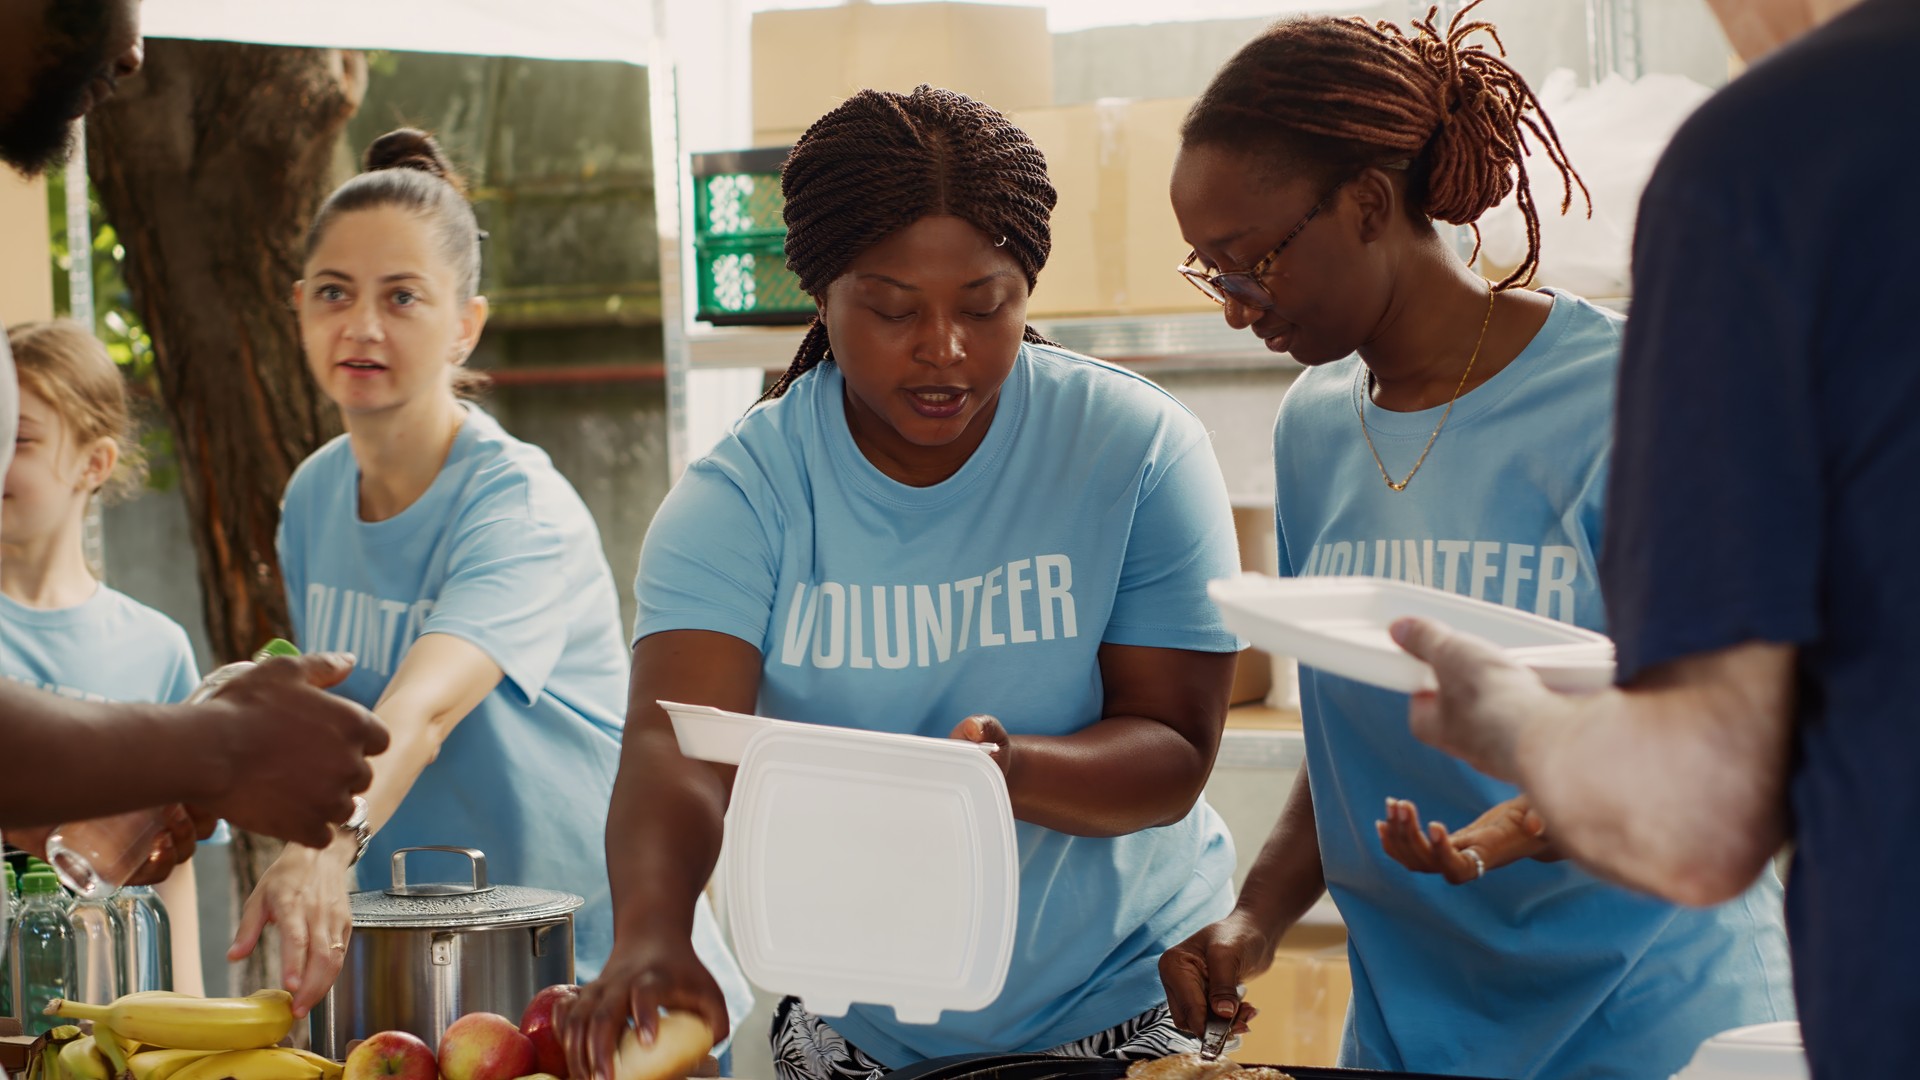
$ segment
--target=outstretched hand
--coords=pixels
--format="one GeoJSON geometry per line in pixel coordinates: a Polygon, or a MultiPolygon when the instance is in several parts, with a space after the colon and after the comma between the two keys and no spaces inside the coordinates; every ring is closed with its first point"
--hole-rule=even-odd
{"type": "Polygon", "coordinates": [[[1388,798],[1385,819],[1375,823],[1385,852],[1413,872],[1439,874],[1455,886],[1475,881],[1489,872],[1527,858],[1551,862],[1561,857],[1546,838],[1546,824],[1524,795],[1496,805],[1472,823],[1451,834],[1440,821],[1429,822],[1424,832],[1419,824],[1418,809],[1412,801],[1388,798]]]}

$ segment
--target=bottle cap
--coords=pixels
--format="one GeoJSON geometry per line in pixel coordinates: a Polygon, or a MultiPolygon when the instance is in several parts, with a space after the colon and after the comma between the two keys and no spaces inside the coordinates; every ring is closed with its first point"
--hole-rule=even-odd
{"type": "Polygon", "coordinates": [[[20,885],[23,896],[50,894],[58,894],[62,891],[57,876],[50,871],[31,871],[21,879],[20,885]]]}
{"type": "Polygon", "coordinates": [[[253,657],[256,663],[272,657],[299,657],[301,653],[297,646],[282,638],[275,638],[266,643],[253,657]]]}

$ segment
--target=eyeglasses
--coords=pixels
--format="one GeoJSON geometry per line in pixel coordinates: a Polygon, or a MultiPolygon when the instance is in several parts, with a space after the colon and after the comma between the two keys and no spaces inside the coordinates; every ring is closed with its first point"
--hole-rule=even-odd
{"type": "Polygon", "coordinates": [[[1176,270],[1185,279],[1210,299],[1222,305],[1232,302],[1264,311],[1274,308],[1276,300],[1261,280],[1274,261],[1311,221],[1324,210],[1346,181],[1344,180],[1330,188],[1283,239],[1249,270],[1226,272],[1210,272],[1194,266],[1199,253],[1195,248],[1176,270]]]}

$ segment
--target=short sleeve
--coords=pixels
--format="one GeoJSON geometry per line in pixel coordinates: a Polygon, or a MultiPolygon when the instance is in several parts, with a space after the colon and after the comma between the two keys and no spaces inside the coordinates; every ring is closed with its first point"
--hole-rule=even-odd
{"type": "Polygon", "coordinates": [[[304,637],[305,615],[305,586],[301,571],[304,565],[301,552],[295,541],[295,534],[288,524],[293,504],[290,498],[283,501],[280,508],[280,518],[276,531],[276,552],[288,606],[288,620],[295,644],[305,651],[314,651],[314,646],[304,637]]]}
{"type": "Polygon", "coordinates": [[[1801,643],[1818,636],[1818,569],[1822,563],[1825,494],[1811,352],[1810,288],[1800,278],[1815,272],[1780,240],[1778,214],[1748,178],[1732,181],[1703,154],[1676,156],[1677,142],[1644,197],[1634,249],[1633,308],[1623,344],[1612,468],[1601,562],[1603,588],[1623,685],[1652,665],[1754,641],[1801,643]]]}
{"type": "Polygon", "coordinates": [[[709,461],[692,466],[674,487],[655,516],[644,541],[635,588],[638,611],[633,640],[673,630],[701,630],[729,634],[763,650],[777,587],[777,556],[767,527],[741,487],[709,461]]]}
{"type": "Polygon", "coordinates": [[[517,516],[490,519],[470,529],[455,542],[450,553],[446,577],[420,634],[445,634],[465,640],[482,650],[500,667],[508,683],[528,705],[539,697],[568,644],[570,623],[580,585],[568,572],[574,540],[562,530],[517,516]]]}
{"type": "Polygon", "coordinates": [[[1106,643],[1212,652],[1234,652],[1245,645],[1227,630],[1207,591],[1208,582],[1238,573],[1239,559],[1231,510],[1224,482],[1209,441],[1201,434],[1144,489],[1133,519],[1112,614],[1103,639],[1106,643]]]}
{"type": "Polygon", "coordinates": [[[156,703],[163,704],[177,704],[185,701],[197,687],[199,682],[199,673],[190,643],[184,630],[176,624],[170,627],[175,646],[174,655],[162,683],[161,691],[156,703]]]}

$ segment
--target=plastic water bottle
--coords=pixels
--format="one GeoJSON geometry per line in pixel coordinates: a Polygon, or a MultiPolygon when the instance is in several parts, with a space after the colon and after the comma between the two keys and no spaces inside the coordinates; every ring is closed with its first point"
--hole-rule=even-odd
{"type": "MultiPolygon", "coordinates": [[[[126,935],[121,968],[125,983],[125,993],[173,989],[172,952],[169,917],[165,905],[151,887],[124,887],[114,894],[112,902],[125,928],[126,935]]],[[[191,866],[181,866],[175,873],[191,873],[191,866]]]]}
{"type": "MultiPolygon", "coordinates": [[[[62,825],[47,839],[49,858],[64,885],[83,898],[104,898],[126,883],[150,856],[177,808],[159,807],[62,825]]],[[[299,649],[283,639],[273,639],[256,654],[253,661],[229,664],[208,675],[186,700],[190,705],[214,697],[221,687],[265,659],[276,656],[299,656],[299,649]]]]}
{"type": "Polygon", "coordinates": [[[65,998],[74,984],[75,951],[73,930],[68,918],[66,899],[54,874],[46,872],[30,872],[21,879],[22,903],[12,928],[9,950],[13,958],[12,984],[14,1001],[26,1034],[36,1036],[65,1021],[42,1014],[46,1003],[56,998],[65,998]]]}
{"type": "Polygon", "coordinates": [[[10,863],[4,867],[4,889],[0,891],[0,1016],[14,1017],[11,970],[12,966],[12,953],[7,947],[9,943],[12,911],[18,905],[15,899],[16,885],[16,875],[10,863]]]}
{"type": "Polygon", "coordinates": [[[83,898],[75,899],[68,911],[68,918],[74,934],[75,979],[72,988],[75,1000],[91,1004],[108,1005],[127,991],[123,964],[128,934],[126,926],[111,897],[83,898]]]}

